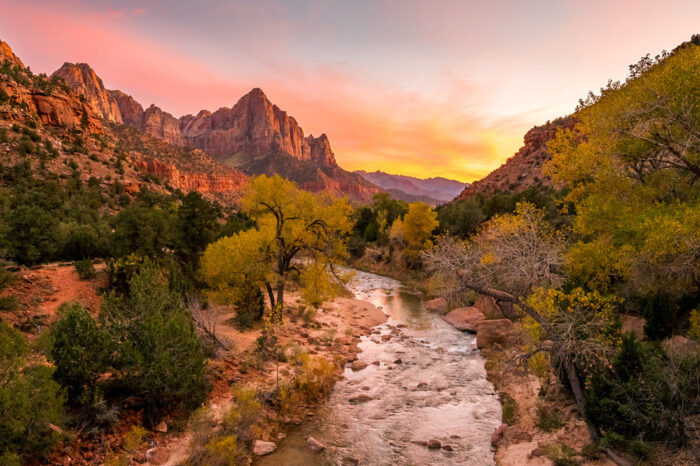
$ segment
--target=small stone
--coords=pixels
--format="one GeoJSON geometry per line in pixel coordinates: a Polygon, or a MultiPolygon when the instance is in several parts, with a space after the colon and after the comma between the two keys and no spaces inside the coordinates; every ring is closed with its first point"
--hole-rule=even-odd
{"type": "Polygon", "coordinates": [[[372,364],[378,366],[380,365],[380,361],[376,360],[372,362],[372,364]]]}
{"type": "Polygon", "coordinates": [[[167,423],[165,421],[161,421],[154,429],[156,432],[167,433],[168,429],[167,423]]]}
{"type": "Polygon", "coordinates": [[[428,449],[440,449],[441,447],[442,446],[440,441],[436,439],[432,439],[428,441],[427,445],[428,449]]]}
{"type": "Polygon", "coordinates": [[[277,449],[277,444],[257,439],[253,443],[253,451],[254,455],[261,456],[269,454],[273,452],[277,449]]]}
{"type": "Polygon", "coordinates": [[[491,440],[491,444],[496,445],[503,437],[504,433],[507,428],[507,424],[502,424],[497,428],[495,429],[492,435],[491,440]]]}
{"type": "Polygon", "coordinates": [[[359,464],[359,460],[357,458],[351,457],[344,457],[342,461],[342,466],[355,466],[359,464]]]}
{"type": "Polygon", "coordinates": [[[392,336],[393,335],[387,334],[383,335],[382,334],[381,340],[385,342],[391,340],[392,336]]]}
{"type": "Polygon", "coordinates": [[[166,448],[162,446],[158,446],[147,450],[146,454],[146,458],[148,462],[154,465],[161,465],[166,463],[170,459],[170,454],[166,448]]]}
{"type": "Polygon", "coordinates": [[[367,402],[372,400],[373,398],[370,396],[366,394],[361,394],[356,396],[349,399],[350,404],[355,404],[367,402]]]}
{"type": "Polygon", "coordinates": [[[544,451],[540,447],[536,447],[538,448],[533,449],[529,455],[531,457],[540,457],[544,455],[544,451]]]}
{"type": "Polygon", "coordinates": [[[453,448],[449,445],[443,445],[442,448],[445,451],[451,451],[449,452],[453,451],[453,448]]]}
{"type": "Polygon", "coordinates": [[[365,369],[367,366],[368,365],[364,362],[360,360],[357,360],[352,363],[350,367],[353,371],[359,371],[365,369]]]}
{"type": "Polygon", "coordinates": [[[313,437],[309,436],[306,440],[306,444],[308,448],[315,452],[317,452],[321,451],[325,449],[325,445],[324,445],[313,437]]]}

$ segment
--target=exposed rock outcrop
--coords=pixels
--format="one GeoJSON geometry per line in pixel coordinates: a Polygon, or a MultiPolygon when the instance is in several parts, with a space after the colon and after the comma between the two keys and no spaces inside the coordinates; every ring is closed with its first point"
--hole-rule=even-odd
{"type": "Polygon", "coordinates": [[[64,63],[64,65],[51,75],[62,78],[65,82],[76,94],[84,96],[85,100],[91,107],[96,114],[109,121],[120,123],[122,122],[121,114],[116,101],[109,96],[104,86],[102,81],[88,64],[84,63],[72,64],[74,63],[64,63]]]}
{"type": "Polygon", "coordinates": [[[108,90],[107,92],[110,98],[111,98],[117,103],[123,123],[130,126],[138,129],[142,128],[144,110],[141,104],[136,101],[133,97],[118,90],[108,90]]]}
{"type": "MultiPolygon", "coordinates": [[[[86,102],[82,102],[78,96],[55,87],[50,94],[40,89],[22,86],[11,80],[4,80],[0,79],[0,89],[8,95],[10,102],[19,106],[26,106],[27,111],[36,114],[43,124],[70,129],[81,128],[90,132],[102,132],[103,128],[99,117],[86,102]]],[[[6,118],[13,118],[9,113],[6,118]]]]}
{"type": "Polygon", "coordinates": [[[551,186],[553,181],[542,173],[542,166],[552,158],[545,145],[553,138],[560,129],[572,129],[576,122],[574,117],[568,116],[553,121],[541,126],[537,126],[528,131],[524,137],[524,146],[519,149],[517,153],[510,158],[502,165],[484,178],[467,187],[456,199],[465,199],[480,193],[491,194],[497,192],[517,192],[536,185],[551,186]]]}
{"type": "Polygon", "coordinates": [[[142,119],[142,129],[147,133],[153,136],[175,145],[183,145],[184,141],[180,132],[178,120],[169,113],[165,112],[155,105],[151,105],[144,113],[142,119]]]}
{"type": "Polygon", "coordinates": [[[240,192],[247,181],[248,177],[234,170],[224,170],[220,173],[214,174],[181,172],[175,165],[152,159],[134,161],[134,165],[141,170],[168,181],[171,186],[187,191],[195,190],[204,193],[240,192]]]}
{"type": "Polygon", "coordinates": [[[0,40],[0,64],[8,62],[13,66],[17,66],[21,68],[26,68],[22,62],[14,53],[9,45],[5,41],[0,40]]]}

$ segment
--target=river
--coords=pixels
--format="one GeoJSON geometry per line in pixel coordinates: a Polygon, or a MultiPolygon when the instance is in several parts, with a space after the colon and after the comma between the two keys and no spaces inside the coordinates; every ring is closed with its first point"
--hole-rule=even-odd
{"type": "Polygon", "coordinates": [[[493,465],[494,461],[490,441],[493,430],[501,424],[501,407],[493,386],[486,378],[483,358],[477,350],[474,336],[457,331],[436,315],[425,311],[420,296],[403,287],[400,282],[383,276],[358,271],[348,287],[358,299],[369,301],[382,309],[389,317],[387,322],[375,328],[373,334],[361,339],[359,359],[369,364],[365,369],[354,372],[347,366],[343,379],[336,384],[330,397],[312,419],[291,430],[276,452],[257,461],[256,465],[274,465],[293,466],[350,464],[371,465],[493,465]],[[314,454],[304,443],[309,435],[326,445],[326,450],[314,454]],[[361,394],[367,394],[372,400],[357,403],[350,400],[361,394]],[[441,449],[429,449],[426,444],[433,439],[441,442],[441,449]]]}

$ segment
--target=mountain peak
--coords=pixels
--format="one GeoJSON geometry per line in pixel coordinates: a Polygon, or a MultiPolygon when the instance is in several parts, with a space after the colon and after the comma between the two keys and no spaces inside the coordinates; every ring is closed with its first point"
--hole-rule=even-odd
{"type": "Polygon", "coordinates": [[[0,64],[5,62],[9,62],[13,66],[18,66],[21,68],[25,68],[24,64],[21,61],[14,53],[9,45],[5,41],[0,40],[0,64]]]}
{"type": "Polygon", "coordinates": [[[112,122],[122,123],[122,117],[118,106],[115,100],[109,96],[100,77],[95,72],[89,64],[85,63],[75,63],[65,62],[59,69],[52,74],[63,79],[67,85],[73,89],[78,95],[82,94],[95,112],[103,118],[112,122]]]}

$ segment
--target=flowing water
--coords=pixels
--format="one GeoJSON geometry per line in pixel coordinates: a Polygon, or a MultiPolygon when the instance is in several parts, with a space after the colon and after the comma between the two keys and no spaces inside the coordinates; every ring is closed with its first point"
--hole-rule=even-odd
{"type": "Polygon", "coordinates": [[[375,328],[380,332],[361,339],[359,359],[367,363],[368,367],[356,373],[346,367],[344,379],[337,383],[327,403],[319,409],[313,419],[292,430],[276,452],[260,459],[256,464],[293,466],[346,464],[375,465],[494,465],[490,441],[491,433],[501,422],[501,407],[493,387],[486,379],[484,360],[476,349],[474,336],[457,331],[439,317],[424,310],[421,298],[393,279],[364,272],[358,272],[349,286],[357,298],[372,302],[390,316],[387,322],[375,328]],[[321,453],[313,453],[304,443],[310,435],[327,446],[321,453]],[[449,448],[429,449],[425,444],[433,438],[449,448]],[[364,402],[350,401],[362,393],[368,395],[372,400],[364,402]],[[382,335],[393,335],[388,341],[383,341],[382,335]]]}

